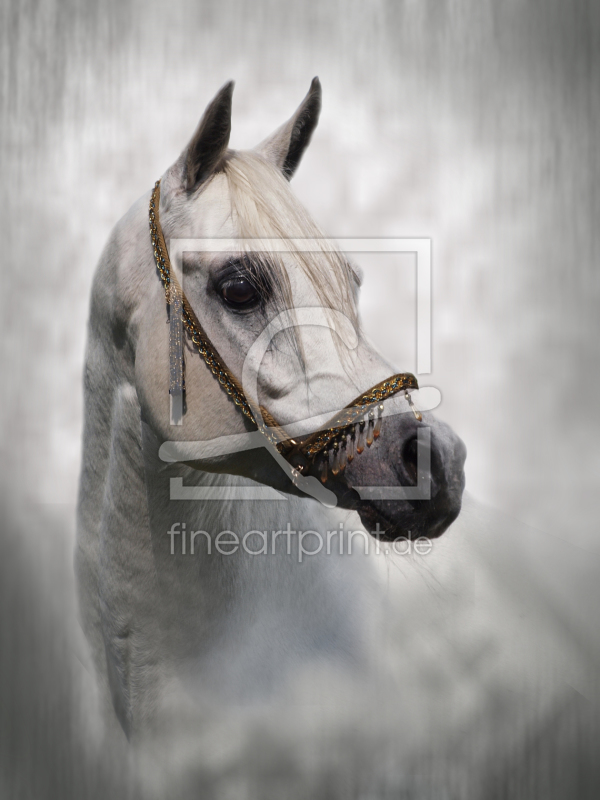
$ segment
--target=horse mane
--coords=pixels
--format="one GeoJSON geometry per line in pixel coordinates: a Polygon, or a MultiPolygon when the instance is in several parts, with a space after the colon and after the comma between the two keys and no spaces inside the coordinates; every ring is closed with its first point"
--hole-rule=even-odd
{"type": "MultiPolygon", "coordinates": [[[[294,260],[315,289],[320,303],[325,310],[336,310],[345,314],[356,328],[359,324],[355,296],[357,277],[346,258],[323,233],[291,190],[288,182],[277,167],[268,162],[260,155],[251,151],[230,151],[222,166],[227,179],[231,198],[232,216],[243,239],[311,239],[320,243],[317,252],[294,252],[294,260]]],[[[247,257],[257,262],[258,269],[265,270],[274,290],[273,299],[278,310],[292,312],[294,307],[289,278],[282,254],[270,252],[268,260],[250,252],[247,257]]]]}

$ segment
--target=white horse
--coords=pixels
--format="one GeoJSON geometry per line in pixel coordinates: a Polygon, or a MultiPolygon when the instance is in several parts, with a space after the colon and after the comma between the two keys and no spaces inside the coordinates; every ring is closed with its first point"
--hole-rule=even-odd
{"type": "MultiPolygon", "coordinates": [[[[460,666],[448,664],[440,597],[446,589],[454,599],[468,582],[465,571],[446,568],[452,543],[441,540],[432,559],[380,554],[398,540],[404,553],[418,537],[438,537],[458,517],[463,489],[464,446],[448,426],[414,410],[404,396],[391,395],[361,422],[357,416],[324,456],[272,446],[232,400],[185,334],[185,395],[179,412],[174,401],[183,386],[178,371],[176,291],[168,313],[148,226],[149,192],[118,223],[101,258],[93,287],[85,377],[85,430],[79,504],[76,564],[82,620],[105,699],[107,721],[117,720],[130,741],[149,746],[156,764],[159,741],[162,764],[178,765],[182,786],[202,786],[206,796],[219,795],[220,779],[261,781],[256,797],[295,796],[288,785],[282,795],[277,771],[288,765],[305,788],[296,796],[400,796],[407,786],[453,787],[465,797],[464,770],[451,778],[424,766],[441,741],[446,745],[476,717],[485,734],[485,713],[474,715],[467,682],[461,682],[464,703],[454,701],[460,666]],[[428,496],[394,494],[395,488],[427,484],[428,496]],[[419,431],[429,431],[429,462],[420,461],[419,431]],[[241,720],[252,717],[251,735],[240,741],[241,720]],[[423,636],[423,630],[437,630],[436,645],[423,636]],[[362,523],[375,537],[357,535],[362,523]]],[[[190,305],[229,373],[241,380],[256,423],[263,431],[260,408],[301,442],[331,416],[394,372],[364,338],[356,321],[360,274],[326,241],[288,186],[317,123],[321,94],[317,79],[293,117],[252,152],[229,150],[232,84],[226,85],[209,105],[188,147],[162,178],[154,218],[173,250],[183,238],[185,255],[174,267],[190,305]],[[296,246],[264,255],[266,241],[317,241],[309,254],[296,246]],[[215,240],[240,243],[237,252],[220,252],[215,240]],[[261,255],[247,246],[259,240],[261,255]]],[[[469,613],[459,609],[452,621],[464,620],[465,651],[482,638],[471,631],[469,613]]],[[[508,690],[492,668],[500,703],[508,690]]],[[[481,747],[490,755],[493,737],[483,735],[481,747]]]]}

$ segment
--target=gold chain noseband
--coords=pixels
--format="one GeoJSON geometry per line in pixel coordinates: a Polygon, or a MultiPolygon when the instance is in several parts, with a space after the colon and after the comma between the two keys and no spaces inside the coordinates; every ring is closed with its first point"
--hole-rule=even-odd
{"type": "Polygon", "coordinates": [[[342,471],[349,462],[380,436],[384,400],[402,391],[418,421],[422,418],[411,399],[408,390],[418,389],[417,379],[410,373],[401,373],[394,375],[363,393],[326,423],[326,427],[304,437],[290,438],[267,410],[261,406],[262,424],[258,421],[241,385],[228,369],[204,330],[183,291],[171,266],[168,252],[159,219],[160,181],[157,181],[151,195],[149,210],[149,224],[155,261],[165,292],[166,300],[172,312],[180,309],[184,328],[207,366],[237,407],[300,472],[304,472],[309,462],[313,462],[322,454],[321,479],[326,482],[329,465],[334,476],[342,471]]]}

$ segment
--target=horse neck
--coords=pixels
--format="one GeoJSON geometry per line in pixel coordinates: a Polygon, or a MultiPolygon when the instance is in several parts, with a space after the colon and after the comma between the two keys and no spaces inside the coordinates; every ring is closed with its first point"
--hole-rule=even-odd
{"type": "MultiPolygon", "coordinates": [[[[179,464],[166,466],[158,463],[156,446],[152,450],[148,447],[152,434],[146,430],[145,447],[148,505],[153,553],[166,628],[178,628],[179,640],[172,647],[177,650],[193,640],[210,648],[210,643],[228,637],[233,642],[267,626],[271,636],[278,630],[281,642],[292,640],[316,641],[338,639],[354,640],[361,635],[361,605],[371,588],[371,572],[368,560],[359,554],[340,554],[337,536],[332,537],[329,553],[326,547],[327,531],[360,527],[357,515],[327,509],[308,499],[287,497],[279,501],[232,501],[170,500],[170,478],[181,478],[183,485],[199,487],[230,486],[257,486],[252,481],[236,477],[199,472],[179,464]],[[314,555],[300,554],[299,549],[299,531],[318,530],[326,546],[314,555]],[[235,553],[222,554],[215,545],[221,531],[233,531],[240,544],[235,553]],[[174,525],[180,530],[185,521],[185,547],[180,533],[172,537],[169,533],[174,525]],[[244,542],[244,537],[252,531],[263,531],[265,539],[255,534],[244,542]],[[280,531],[285,532],[288,526],[292,534],[275,536],[280,531]]],[[[315,549],[315,536],[306,542],[306,549],[315,549]]]]}

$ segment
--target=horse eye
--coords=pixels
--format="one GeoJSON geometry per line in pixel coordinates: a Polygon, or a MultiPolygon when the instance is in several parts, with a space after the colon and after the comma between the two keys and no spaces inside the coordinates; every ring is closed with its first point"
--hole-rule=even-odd
{"type": "Polygon", "coordinates": [[[236,307],[242,307],[252,305],[257,301],[259,296],[257,291],[250,281],[242,277],[240,277],[228,283],[222,288],[221,293],[224,300],[230,305],[236,307]]]}

